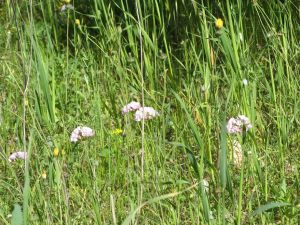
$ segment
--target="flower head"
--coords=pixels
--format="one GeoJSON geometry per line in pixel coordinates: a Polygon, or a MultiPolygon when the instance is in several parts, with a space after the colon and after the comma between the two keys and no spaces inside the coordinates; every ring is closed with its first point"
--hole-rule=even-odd
{"type": "Polygon", "coordinates": [[[41,176],[44,180],[45,179],[47,178],[47,174],[46,171],[43,171],[41,176]]]}
{"type": "Polygon", "coordinates": [[[122,114],[124,115],[132,111],[135,111],[139,109],[140,107],[141,109],[141,104],[139,102],[135,102],[133,101],[123,107],[122,110],[122,114]]]}
{"type": "Polygon", "coordinates": [[[79,26],[80,24],[80,20],[79,19],[75,19],[75,24],[79,26]]]}
{"type": "Polygon", "coordinates": [[[83,126],[84,127],[78,126],[80,127],[75,128],[72,133],[70,137],[71,142],[76,142],[81,139],[85,137],[90,137],[94,136],[95,133],[91,128],[83,126]]]}
{"type": "Polygon", "coordinates": [[[250,122],[249,118],[243,115],[240,115],[236,118],[230,118],[227,124],[227,132],[230,133],[242,133],[244,127],[247,132],[251,127],[252,129],[252,124],[250,122]]]}
{"type": "Polygon", "coordinates": [[[135,121],[140,121],[144,119],[145,120],[151,119],[157,116],[159,116],[159,114],[154,108],[150,107],[142,107],[138,109],[135,113],[135,121]]]}
{"type": "Polygon", "coordinates": [[[118,135],[123,133],[123,130],[118,128],[114,130],[111,132],[113,135],[118,135]]]}
{"type": "Polygon", "coordinates": [[[219,29],[221,29],[223,27],[224,23],[222,19],[218,18],[215,22],[215,26],[219,29]]]}
{"type": "Polygon", "coordinates": [[[8,162],[12,162],[15,161],[17,159],[21,159],[26,160],[27,156],[27,152],[19,151],[17,152],[15,152],[10,155],[8,160],[10,161],[8,162]]]}
{"type": "Polygon", "coordinates": [[[54,158],[55,156],[56,158],[59,154],[59,150],[56,146],[53,151],[54,158]]]}
{"type": "Polygon", "coordinates": [[[65,4],[61,7],[60,11],[63,12],[68,9],[73,10],[74,10],[74,6],[70,4],[65,4]]]}

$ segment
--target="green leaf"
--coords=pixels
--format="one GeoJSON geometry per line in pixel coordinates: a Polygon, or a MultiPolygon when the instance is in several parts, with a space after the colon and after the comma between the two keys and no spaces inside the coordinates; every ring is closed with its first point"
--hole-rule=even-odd
{"type": "Polygon", "coordinates": [[[268,203],[258,208],[251,213],[251,216],[255,216],[264,212],[271,209],[285,206],[289,206],[291,205],[290,203],[280,202],[271,202],[269,203],[268,203]]]}

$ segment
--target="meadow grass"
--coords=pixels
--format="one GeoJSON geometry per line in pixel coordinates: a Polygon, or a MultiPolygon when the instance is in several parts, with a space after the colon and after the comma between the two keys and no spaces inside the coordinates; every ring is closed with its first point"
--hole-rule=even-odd
{"type": "Polygon", "coordinates": [[[0,224],[206,224],[299,224],[299,175],[298,171],[300,138],[298,127],[300,123],[300,89],[299,6],[296,1],[225,0],[221,1],[154,0],[144,1],[112,0],[44,1],[16,1],[9,0],[0,2],[0,125],[0,224]],[[133,120],[133,114],[122,115],[121,108],[133,100],[156,109],[160,115],[154,119],[137,122],[133,120]],[[240,134],[229,134],[226,129],[228,119],[246,114],[252,124],[252,128],[240,134]],[[70,134],[77,126],[90,126],[95,132],[95,136],[72,144],[70,134]],[[8,161],[10,154],[16,151],[25,151],[29,154],[27,160],[8,161]],[[240,143],[242,150],[240,163],[235,162],[235,143],[240,143]],[[223,27],[216,27],[215,22],[218,17],[224,21],[223,27]],[[67,9],[61,13],[61,7],[69,5],[67,9]]]}

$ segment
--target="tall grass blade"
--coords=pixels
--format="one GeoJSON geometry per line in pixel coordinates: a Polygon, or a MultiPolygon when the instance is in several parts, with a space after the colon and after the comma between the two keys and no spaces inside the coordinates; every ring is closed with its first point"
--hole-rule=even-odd
{"type": "Polygon", "coordinates": [[[151,199],[143,203],[131,212],[123,222],[122,225],[130,225],[137,212],[138,212],[144,207],[151,204],[159,202],[159,201],[175,197],[194,188],[198,186],[198,183],[195,184],[187,188],[182,191],[178,192],[175,192],[159,196],[151,199]]]}
{"type": "Polygon", "coordinates": [[[200,134],[200,132],[197,127],[191,116],[191,114],[188,110],[185,104],[179,96],[178,94],[173,91],[173,93],[176,98],[185,112],[185,114],[187,118],[188,123],[190,126],[193,134],[197,143],[199,148],[202,150],[202,140],[200,134]]]}
{"type": "Polygon", "coordinates": [[[37,79],[39,86],[35,87],[37,88],[37,92],[35,92],[39,95],[39,99],[43,99],[46,105],[47,112],[48,112],[46,117],[46,115],[42,115],[44,120],[48,123],[52,123],[55,122],[55,110],[53,102],[54,100],[51,95],[51,91],[50,87],[49,78],[48,67],[46,62],[45,57],[42,52],[41,48],[38,43],[39,42],[35,41],[33,46],[37,62],[36,63],[37,79]]]}
{"type": "Polygon", "coordinates": [[[223,122],[221,130],[221,135],[220,152],[220,179],[222,188],[224,189],[226,188],[227,176],[226,177],[227,173],[227,137],[226,126],[225,122],[223,122]]]}

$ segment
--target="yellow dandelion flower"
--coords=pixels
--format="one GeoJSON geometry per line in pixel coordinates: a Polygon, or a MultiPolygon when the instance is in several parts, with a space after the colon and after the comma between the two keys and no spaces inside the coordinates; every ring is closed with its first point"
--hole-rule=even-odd
{"type": "Polygon", "coordinates": [[[46,171],[43,171],[41,177],[44,179],[48,178],[47,177],[46,171]]]}
{"type": "Polygon", "coordinates": [[[53,153],[54,157],[57,157],[59,154],[59,150],[56,146],[56,148],[54,148],[53,153]]]}
{"type": "Polygon", "coordinates": [[[113,136],[114,135],[118,135],[123,133],[123,130],[122,129],[118,129],[118,128],[112,131],[113,136]]]}
{"type": "Polygon", "coordinates": [[[219,29],[221,29],[223,27],[224,23],[222,19],[218,18],[215,22],[215,26],[219,29]]]}
{"type": "Polygon", "coordinates": [[[79,19],[75,19],[75,24],[79,26],[80,24],[80,20],[79,19]]]}

